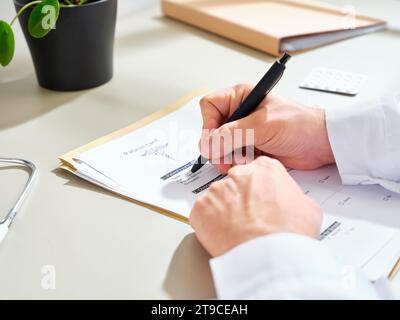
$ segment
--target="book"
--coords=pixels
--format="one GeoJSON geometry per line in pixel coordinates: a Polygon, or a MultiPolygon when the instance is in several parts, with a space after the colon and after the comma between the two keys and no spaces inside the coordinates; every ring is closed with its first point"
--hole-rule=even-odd
{"type": "Polygon", "coordinates": [[[386,25],[385,21],[357,14],[352,8],[340,8],[312,0],[283,0],[279,1],[257,0],[162,0],[162,11],[166,16],[189,24],[270,54],[277,56],[286,51],[292,53],[318,47],[341,40],[384,29],[386,25]]]}

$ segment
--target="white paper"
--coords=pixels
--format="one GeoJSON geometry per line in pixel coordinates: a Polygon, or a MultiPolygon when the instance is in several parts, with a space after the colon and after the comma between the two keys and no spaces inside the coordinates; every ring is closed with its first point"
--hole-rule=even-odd
{"type": "Polygon", "coordinates": [[[224,178],[212,165],[207,164],[200,170],[194,174],[189,174],[193,161],[199,156],[198,143],[202,125],[199,104],[199,99],[195,99],[178,111],[168,115],[146,127],[140,129],[120,138],[82,154],[77,158],[80,162],[77,169],[86,175],[90,175],[102,185],[108,180],[112,183],[111,188],[133,198],[177,213],[185,217],[189,217],[192,206],[198,195],[205,191],[207,186],[213,181],[224,178]],[[92,172],[97,171],[94,177],[92,172]]]}
{"type": "MultiPolygon", "coordinates": [[[[214,167],[208,164],[195,174],[188,175],[193,162],[199,155],[198,146],[202,125],[202,119],[198,99],[194,99],[182,108],[146,126],[82,154],[78,156],[76,167],[80,176],[96,184],[140,201],[189,217],[191,209],[197,197],[204,193],[211,182],[224,178],[214,167]]],[[[392,240],[399,230],[379,224],[379,214],[400,214],[400,196],[376,186],[348,187],[342,186],[336,166],[329,166],[313,171],[302,171],[290,170],[289,172],[306,194],[318,202],[326,212],[322,229],[322,240],[338,257],[343,263],[362,269],[375,258],[383,255],[379,254],[392,240]],[[363,222],[363,219],[374,221],[378,224],[363,222]]],[[[377,267],[370,274],[377,275],[377,267]]],[[[373,264],[380,267],[379,261],[373,264]]]]}
{"type": "MultiPolygon", "coordinates": [[[[350,219],[325,213],[324,218],[321,235],[321,241],[330,248],[337,258],[342,264],[358,268],[363,268],[368,265],[373,261],[374,265],[380,263],[375,261],[377,257],[381,262],[388,257],[377,256],[394,241],[395,235],[399,233],[396,229],[377,225],[366,221],[350,219]]],[[[374,267],[374,271],[377,271],[381,274],[385,269],[383,265],[374,267]]],[[[370,268],[368,270],[371,277],[375,276],[370,268]]],[[[392,255],[398,252],[391,252],[392,255]]]]}

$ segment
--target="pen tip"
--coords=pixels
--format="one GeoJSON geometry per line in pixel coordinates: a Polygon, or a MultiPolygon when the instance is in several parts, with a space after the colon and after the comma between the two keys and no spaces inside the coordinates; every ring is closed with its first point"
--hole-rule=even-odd
{"type": "Polygon", "coordinates": [[[198,170],[196,165],[195,165],[191,168],[190,173],[191,174],[197,172],[197,170],[198,170]]]}
{"type": "Polygon", "coordinates": [[[195,163],[192,167],[190,171],[191,173],[192,174],[197,172],[202,166],[201,164],[197,163],[195,163]]]}

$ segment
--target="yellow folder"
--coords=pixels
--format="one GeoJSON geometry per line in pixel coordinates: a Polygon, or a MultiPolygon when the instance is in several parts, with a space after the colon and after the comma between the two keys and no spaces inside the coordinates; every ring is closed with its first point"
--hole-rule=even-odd
{"type": "MultiPolygon", "coordinates": [[[[159,119],[168,114],[177,110],[194,98],[204,94],[208,91],[205,89],[199,89],[183,97],[177,101],[154,113],[122,129],[116,131],[82,146],[59,157],[60,162],[60,168],[75,174],[77,173],[77,169],[75,167],[75,158],[79,155],[91,149],[106,143],[143,127],[154,121],[159,119]]],[[[183,222],[188,223],[188,219],[178,213],[166,210],[162,208],[146,203],[118,194],[118,195],[135,203],[183,222]]],[[[111,192],[116,193],[108,189],[111,192]]]]}
{"type": "Polygon", "coordinates": [[[302,51],[363,34],[383,29],[386,25],[385,21],[357,14],[351,6],[339,8],[325,3],[311,0],[162,0],[162,11],[167,16],[219,35],[276,56],[285,51],[292,52],[302,51]]]}

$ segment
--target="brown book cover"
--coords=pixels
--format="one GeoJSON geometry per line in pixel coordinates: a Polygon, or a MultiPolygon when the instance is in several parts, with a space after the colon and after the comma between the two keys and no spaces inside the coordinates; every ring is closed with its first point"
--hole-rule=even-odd
{"type": "Polygon", "coordinates": [[[286,51],[293,52],[306,50],[366,33],[384,29],[386,25],[385,21],[356,14],[351,8],[339,8],[320,2],[309,0],[282,0],[278,1],[258,0],[162,0],[162,10],[165,15],[262,51],[277,56],[286,51]]]}

